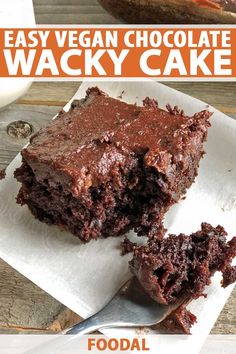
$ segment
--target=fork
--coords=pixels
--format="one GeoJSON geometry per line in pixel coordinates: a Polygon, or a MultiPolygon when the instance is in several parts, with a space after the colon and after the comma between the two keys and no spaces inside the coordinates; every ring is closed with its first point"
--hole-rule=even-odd
{"type": "Polygon", "coordinates": [[[138,282],[134,277],[124,284],[110,302],[101,310],[87,319],[60,333],[61,334],[66,334],[66,336],[58,337],[47,343],[39,346],[30,351],[25,352],[24,354],[49,354],[53,354],[58,349],[82,335],[106,328],[116,328],[149,327],[157,324],[163,321],[166,317],[183,303],[186,300],[183,296],[177,303],[170,305],[163,305],[159,304],[149,297],[138,282]]]}

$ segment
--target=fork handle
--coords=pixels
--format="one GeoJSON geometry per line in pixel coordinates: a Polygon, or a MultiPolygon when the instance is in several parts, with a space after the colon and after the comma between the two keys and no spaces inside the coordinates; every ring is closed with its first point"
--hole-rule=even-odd
{"type": "Polygon", "coordinates": [[[88,334],[104,327],[108,327],[110,325],[103,323],[99,322],[100,318],[97,314],[75,325],[68,330],[62,332],[60,337],[57,336],[48,342],[42,344],[24,353],[25,354],[57,354],[58,349],[62,348],[69,343],[76,340],[84,334],[88,334]]]}
{"type": "MultiPolygon", "coordinates": [[[[103,325],[101,322],[99,324],[99,318],[97,314],[93,316],[92,316],[85,320],[77,324],[76,324],[69,329],[61,333],[63,334],[70,335],[74,335],[78,336],[91,333],[104,327],[104,323],[103,325]]],[[[107,323],[106,325],[109,326],[107,323]]]]}

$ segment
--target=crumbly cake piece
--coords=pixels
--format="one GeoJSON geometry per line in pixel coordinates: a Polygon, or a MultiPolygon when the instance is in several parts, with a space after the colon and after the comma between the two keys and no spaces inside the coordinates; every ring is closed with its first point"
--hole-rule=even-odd
{"type": "Polygon", "coordinates": [[[2,169],[4,170],[0,170],[0,180],[4,179],[6,176],[6,169],[2,169]]]}
{"type": "Polygon", "coordinates": [[[199,162],[204,153],[203,144],[206,139],[211,114],[206,110],[189,117],[176,107],[161,110],[155,100],[147,98],[141,107],[109,97],[97,88],[90,88],[85,99],[74,101],[69,112],[61,112],[55,120],[32,137],[30,143],[22,152],[23,165],[15,171],[15,176],[22,185],[17,200],[19,204],[27,205],[36,218],[49,224],[55,224],[86,241],[103,236],[114,236],[123,234],[133,228],[141,235],[155,236],[162,227],[163,216],[172,204],[178,201],[192,184],[197,174],[199,162]]]}
{"type": "Polygon", "coordinates": [[[166,305],[179,302],[182,297],[187,299],[163,321],[152,328],[166,332],[178,334],[191,334],[191,328],[197,321],[197,317],[187,309],[187,305],[193,300],[205,295],[204,292],[205,287],[211,283],[211,278],[216,271],[221,271],[223,276],[222,285],[225,288],[236,281],[236,267],[231,265],[232,261],[236,255],[236,236],[227,242],[227,234],[223,227],[219,226],[215,228],[206,223],[202,223],[201,230],[188,236],[181,234],[179,236],[171,235],[161,240],[151,241],[146,245],[140,247],[125,240],[122,247],[128,252],[133,251],[133,258],[130,263],[131,272],[136,276],[143,287],[152,298],[159,303],[166,305]]]}
{"type": "Polygon", "coordinates": [[[222,272],[223,277],[222,286],[224,287],[236,281],[236,276],[235,267],[231,266],[232,259],[236,256],[236,237],[227,242],[227,234],[223,227],[219,226],[215,228],[206,223],[202,223],[201,230],[188,236],[181,234],[179,236],[171,235],[159,241],[151,242],[147,245],[135,247],[133,259],[130,263],[130,269],[150,296],[159,303],[164,304],[169,304],[174,303],[184,294],[194,299],[204,295],[204,288],[211,283],[211,278],[216,271],[222,272]]]}
{"type": "Polygon", "coordinates": [[[191,334],[191,329],[194,324],[197,323],[197,317],[187,309],[185,305],[181,305],[179,308],[174,311],[167,317],[158,325],[153,327],[153,329],[157,329],[166,332],[164,333],[179,334],[187,334],[187,335],[191,334]]]}

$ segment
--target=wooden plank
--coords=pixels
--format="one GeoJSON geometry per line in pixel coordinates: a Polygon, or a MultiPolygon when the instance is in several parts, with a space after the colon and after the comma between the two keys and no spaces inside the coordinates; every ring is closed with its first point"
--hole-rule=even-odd
{"type": "Polygon", "coordinates": [[[236,306],[236,288],[235,286],[234,290],[225,306],[220,315],[211,333],[214,334],[236,334],[236,314],[235,310],[236,306]]]}
{"type": "Polygon", "coordinates": [[[74,5],[68,6],[68,3],[67,5],[59,6],[53,6],[46,4],[48,5],[45,5],[35,6],[35,11],[38,17],[38,15],[40,15],[44,14],[48,15],[53,14],[53,16],[56,15],[61,15],[63,12],[63,15],[75,15],[73,14],[82,15],[95,15],[93,14],[100,15],[104,15],[104,12],[102,8],[98,5],[85,5],[87,6],[81,5],[74,5]]]}
{"type": "Polygon", "coordinates": [[[97,0],[71,0],[67,1],[63,0],[34,0],[34,7],[35,11],[36,23],[41,24],[107,24],[114,24],[119,23],[117,20],[104,10],[97,0]]]}
{"type": "Polygon", "coordinates": [[[236,96],[236,82],[171,82],[169,83],[165,83],[169,86],[173,88],[195,97],[211,105],[225,113],[235,117],[236,115],[235,94],[236,96]]]}
{"type": "Polygon", "coordinates": [[[6,109],[0,112],[0,170],[6,167],[28,141],[30,136],[26,138],[18,138],[9,135],[7,131],[9,126],[12,122],[19,121],[24,121],[28,123],[32,126],[32,133],[38,131],[41,127],[45,126],[48,121],[51,120],[54,115],[58,113],[60,107],[54,106],[45,106],[23,105],[13,104],[6,109]]]}
{"type": "Polygon", "coordinates": [[[79,82],[35,82],[27,93],[16,103],[23,104],[44,105],[63,106],[71,99],[78,89],[81,83],[79,82]]]}
{"type": "Polygon", "coordinates": [[[0,259],[0,333],[28,332],[32,333],[45,331],[49,332],[60,331],[73,323],[77,322],[81,319],[65,307],[26,278],[20,274],[0,259]]]}
{"type": "Polygon", "coordinates": [[[83,7],[92,6],[100,6],[98,0],[33,0],[34,6],[34,7],[41,6],[49,6],[49,5],[54,7],[57,6],[85,6],[83,7]]]}
{"type": "MultiPolygon", "coordinates": [[[[236,96],[236,82],[227,82],[219,83],[208,82],[210,83],[202,82],[169,82],[164,84],[175,89],[181,91],[194,97],[204,101],[231,116],[236,117],[235,94],[236,96]]],[[[57,105],[62,106],[73,96],[78,89],[81,83],[79,82],[35,82],[25,96],[17,102],[20,103],[29,104],[31,103],[41,105],[57,105]]]]}
{"type": "Polygon", "coordinates": [[[114,24],[117,22],[109,16],[108,15],[98,14],[94,14],[89,16],[89,20],[87,15],[79,15],[79,16],[75,14],[62,15],[60,14],[56,15],[52,15],[47,13],[45,14],[38,14],[36,17],[36,22],[39,24],[51,25],[56,23],[57,24],[92,24],[90,23],[97,24],[104,24],[104,16],[106,20],[105,23],[114,24]]]}

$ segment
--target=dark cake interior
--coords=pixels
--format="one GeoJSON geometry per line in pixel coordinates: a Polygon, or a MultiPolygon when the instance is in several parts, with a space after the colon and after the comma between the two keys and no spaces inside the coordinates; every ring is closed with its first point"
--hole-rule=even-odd
{"type": "Polygon", "coordinates": [[[183,234],[177,235],[170,235],[162,240],[150,241],[148,245],[138,246],[127,241],[123,244],[123,251],[133,251],[133,258],[130,263],[131,272],[137,277],[140,283],[149,295],[157,302],[163,304],[169,304],[174,303],[184,295],[188,300],[164,320],[157,328],[163,328],[171,332],[189,334],[191,326],[196,322],[196,317],[185,308],[191,300],[199,298],[201,296],[205,296],[204,291],[206,286],[210,285],[212,277],[217,270],[223,273],[222,287],[226,287],[236,281],[236,267],[231,265],[232,261],[236,255],[236,237],[227,242],[227,234],[223,227],[219,226],[215,228],[206,223],[203,223],[200,231],[194,233],[189,236],[183,234]]]}
{"type": "Polygon", "coordinates": [[[197,317],[188,310],[187,311],[186,305],[181,305],[179,308],[172,313],[163,321],[158,325],[153,327],[153,329],[157,329],[162,332],[166,333],[177,334],[191,334],[191,329],[194,324],[197,323],[197,317]]]}
{"type": "Polygon", "coordinates": [[[156,100],[146,99],[142,107],[111,98],[96,88],[88,89],[86,98],[73,103],[68,113],[63,112],[46,128],[42,129],[32,137],[29,146],[22,151],[23,165],[15,171],[15,176],[22,185],[17,200],[22,205],[27,204],[34,216],[44,222],[58,225],[63,229],[68,230],[85,241],[103,236],[114,236],[122,234],[133,228],[141,235],[155,236],[162,227],[163,216],[172,204],[178,201],[192,184],[197,173],[200,158],[203,156],[203,144],[206,139],[211,113],[204,111],[187,118],[176,106],[173,110],[169,105],[166,111],[159,108],[156,100]]]}
{"type": "Polygon", "coordinates": [[[147,245],[134,247],[134,256],[130,264],[130,268],[133,273],[139,280],[142,285],[153,299],[162,304],[168,304],[173,303],[180,297],[182,293],[190,295],[192,299],[203,295],[205,287],[210,284],[212,275],[217,271],[221,271],[223,275],[223,280],[222,285],[226,286],[235,281],[235,267],[231,267],[232,260],[236,255],[236,237],[227,242],[226,238],[227,234],[223,227],[219,226],[215,228],[203,222],[201,230],[188,236],[181,233],[179,236],[171,235],[159,241],[151,242],[147,245]]]}

